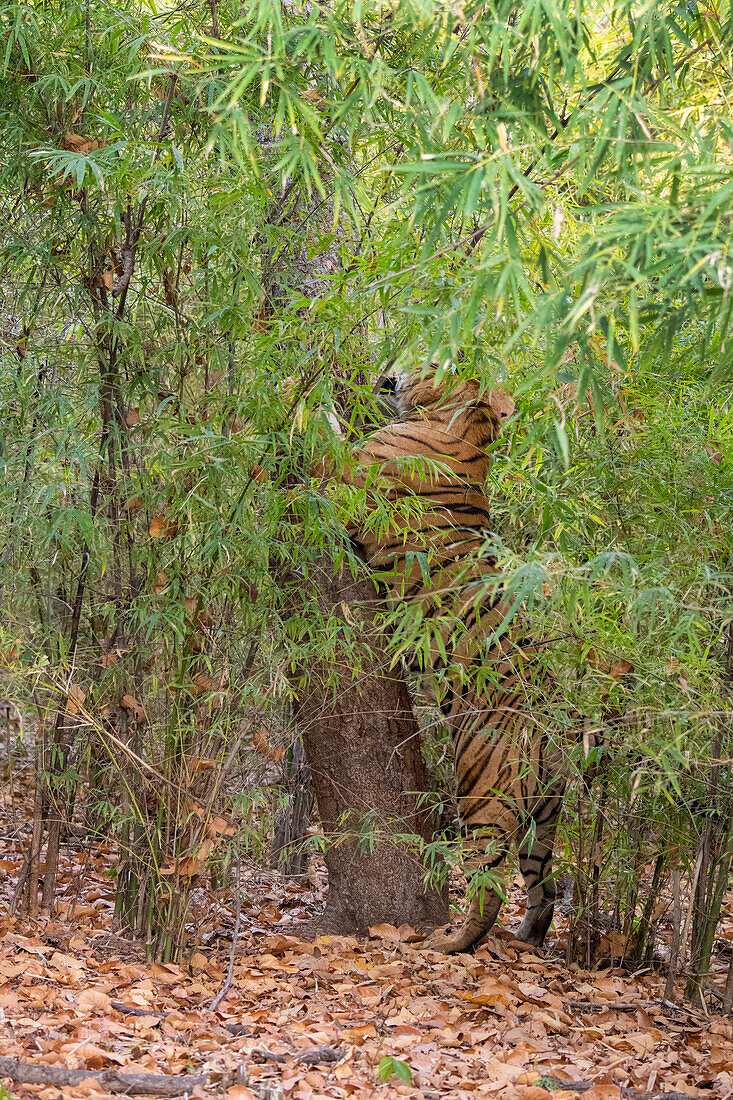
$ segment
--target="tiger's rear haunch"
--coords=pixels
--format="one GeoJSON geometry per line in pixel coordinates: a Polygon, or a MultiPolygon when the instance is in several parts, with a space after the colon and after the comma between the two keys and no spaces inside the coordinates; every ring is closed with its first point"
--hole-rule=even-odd
{"type": "MultiPolygon", "coordinates": [[[[482,556],[490,523],[489,504],[483,489],[490,462],[488,446],[498,438],[502,420],[514,410],[513,400],[500,390],[484,394],[476,381],[459,381],[450,388],[414,373],[395,389],[400,418],[371,437],[358,449],[358,467],[347,480],[364,486],[367,467],[378,465],[385,496],[394,502],[418,496],[421,510],[397,517],[391,527],[378,535],[366,529],[351,532],[371,566],[386,575],[391,606],[404,600],[418,606],[444,644],[431,643],[432,668],[446,667],[441,648],[448,656],[441,704],[453,741],[461,824],[476,854],[472,859],[478,870],[491,871],[503,862],[511,840],[518,845],[520,867],[527,887],[528,905],[517,937],[533,945],[541,945],[552,920],[556,886],[550,877],[554,838],[564,788],[557,749],[538,715],[557,689],[552,677],[538,664],[536,648],[511,613],[494,559],[482,556]],[[425,574],[415,553],[426,556],[430,573],[425,574]]],[[[455,934],[439,933],[432,938],[432,946],[451,952],[467,950],[492,927],[501,905],[501,895],[491,886],[474,894],[464,925],[455,934]]]]}

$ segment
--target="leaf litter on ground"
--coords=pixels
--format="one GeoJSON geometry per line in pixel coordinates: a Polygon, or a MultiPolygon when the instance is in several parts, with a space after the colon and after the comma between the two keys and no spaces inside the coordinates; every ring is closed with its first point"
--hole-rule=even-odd
{"type": "MultiPolygon", "coordinates": [[[[189,1096],[219,1096],[234,1100],[314,1100],[359,1097],[464,1098],[495,1095],[503,1100],[614,1100],[632,1093],[677,1092],[720,1100],[733,1094],[733,1021],[664,1002],[664,974],[649,972],[631,976],[619,970],[587,971],[552,952],[532,950],[498,927],[472,955],[444,956],[426,948],[417,932],[408,926],[375,925],[368,939],[323,934],[310,943],[297,937],[298,920],[316,915],[322,898],[322,877],[301,885],[252,868],[230,988],[214,1013],[208,1008],[225,980],[234,920],[234,905],[217,894],[196,890],[191,925],[198,933],[181,963],[146,963],[143,950],[113,932],[113,850],[91,838],[64,850],[59,919],[30,922],[7,914],[28,833],[3,814],[3,874],[0,887],[0,1012],[3,1023],[3,1056],[41,1065],[95,1071],[204,1076],[208,1084],[194,1088],[189,1096]]],[[[93,1079],[70,1087],[9,1083],[10,1096],[52,1100],[107,1096],[102,1083],[93,1079]]],[[[512,897],[506,923],[512,924],[520,909],[512,897]]]]}

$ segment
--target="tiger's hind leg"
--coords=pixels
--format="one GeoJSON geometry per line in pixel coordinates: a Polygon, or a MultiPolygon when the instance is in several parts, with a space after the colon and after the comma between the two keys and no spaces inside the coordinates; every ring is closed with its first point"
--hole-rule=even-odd
{"type": "MultiPolygon", "coordinates": [[[[432,934],[426,944],[429,948],[449,954],[469,951],[475,945],[490,931],[495,922],[503,902],[502,896],[493,886],[487,885],[477,890],[473,896],[462,925],[454,931],[446,930],[439,930],[432,934]]],[[[470,858],[475,870],[482,872],[489,872],[499,867],[506,857],[508,849],[508,838],[502,830],[497,837],[497,827],[489,827],[492,832],[474,840],[480,850],[470,858]],[[492,840],[492,854],[487,854],[486,849],[492,840]]]]}
{"type": "Polygon", "coordinates": [[[448,954],[466,952],[479,942],[490,930],[497,917],[503,901],[501,896],[495,889],[486,889],[481,897],[478,893],[473,897],[463,924],[453,932],[440,930],[434,933],[427,942],[426,947],[448,954]]]}
{"type": "Polygon", "coordinates": [[[561,808],[561,799],[558,795],[543,800],[533,816],[534,822],[534,834],[519,845],[519,863],[527,892],[527,905],[525,915],[516,933],[516,938],[533,946],[542,946],[553,917],[556,892],[556,885],[552,876],[552,864],[555,835],[561,808]]]}

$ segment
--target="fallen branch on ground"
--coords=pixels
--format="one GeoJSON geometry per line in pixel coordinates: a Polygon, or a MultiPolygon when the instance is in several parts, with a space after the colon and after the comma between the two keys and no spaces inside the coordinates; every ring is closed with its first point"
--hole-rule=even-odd
{"type": "MultiPolygon", "coordinates": [[[[686,1093],[674,1091],[655,1091],[647,1092],[624,1086],[620,1086],[621,1097],[630,1100],[696,1100],[696,1098],[686,1093]]],[[[543,1075],[539,1083],[543,1085],[546,1083],[554,1089],[559,1089],[578,1092],[586,1092],[596,1087],[597,1082],[567,1081],[548,1075],[543,1075]]]]}
{"type": "Polygon", "coordinates": [[[208,1083],[208,1077],[197,1075],[163,1075],[144,1073],[128,1073],[113,1069],[102,1071],[80,1070],[39,1063],[29,1063],[13,1058],[0,1056],[0,1079],[9,1078],[17,1083],[52,1086],[59,1088],[76,1086],[90,1080],[98,1081],[108,1092],[165,1097],[180,1096],[198,1087],[205,1087],[208,1083]]]}
{"type": "Polygon", "coordinates": [[[659,1009],[660,1003],[647,1001],[642,1002],[584,1001],[566,1001],[563,1006],[566,1012],[589,1013],[612,1010],[626,1012],[654,1008],[659,1009]]]}
{"type": "Polygon", "coordinates": [[[240,877],[241,865],[241,857],[238,852],[237,863],[236,888],[236,917],[232,940],[228,970],[224,984],[209,1006],[211,1011],[215,1011],[222,1000],[228,992],[231,986],[233,978],[234,965],[241,920],[241,881],[240,877]]]}
{"type": "MultiPolygon", "coordinates": [[[[141,1017],[148,1016],[155,1016],[163,1020],[169,1016],[169,1012],[126,1005],[121,1002],[111,1001],[111,1007],[122,1014],[141,1017]]],[[[234,1036],[252,1036],[253,1033],[247,1025],[236,1023],[222,1023],[223,1028],[234,1036]]]]}
{"type": "MultiPolygon", "coordinates": [[[[697,1010],[688,1005],[679,1005],[667,999],[661,1000],[631,1002],[609,1001],[590,1001],[572,1000],[563,1002],[563,1009],[569,1013],[591,1013],[612,1010],[624,1012],[634,1011],[639,1009],[661,1013],[665,1011],[674,1012],[695,1016],[701,1016],[697,1010]]],[[[717,989],[711,991],[717,994],[717,989]]]]}
{"type": "Polygon", "coordinates": [[[313,1065],[323,1062],[337,1062],[342,1056],[342,1051],[329,1047],[321,1047],[313,1050],[301,1052],[296,1051],[284,1053],[274,1053],[259,1049],[252,1050],[251,1055],[253,1061],[259,1063],[270,1062],[283,1063],[292,1058],[302,1063],[313,1065]]]}
{"type": "Polygon", "coordinates": [[[111,1001],[110,1004],[113,1009],[123,1014],[135,1016],[157,1016],[164,1020],[170,1014],[169,1012],[158,1010],[126,1005],[121,1002],[111,1001]]]}
{"type": "Polygon", "coordinates": [[[705,991],[713,996],[723,1004],[725,999],[723,993],[716,988],[710,981],[705,984],[705,991]]]}

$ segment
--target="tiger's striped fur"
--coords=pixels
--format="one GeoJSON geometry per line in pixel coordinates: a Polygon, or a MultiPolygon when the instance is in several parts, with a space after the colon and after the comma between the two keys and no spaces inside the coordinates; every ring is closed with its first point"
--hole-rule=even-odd
{"type": "MultiPolygon", "coordinates": [[[[500,434],[502,419],[513,411],[513,400],[500,390],[485,395],[475,381],[461,381],[451,388],[414,374],[395,390],[401,418],[378,431],[359,448],[357,470],[348,477],[353,484],[367,484],[366,468],[379,466],[385,495],[395,502],[417,496],[423,508],[418,518],[399,516],[388,531],[377,534],[365,528],[350,533],[361,544],[367,561],[386,578],[391,605],[403,600],[420,606],[424,620],[434,619],[434,633],[443,640],[430,646],[433,669],[448,663],[441,706],[452,735],[462,829],[471,837],[472,859],[485,872],[500,866],[512,841],[518,845],[520,867],[527,887],[528,904],[518,937],[532,944],[541,945],[552,920],[555,890],[550,874],[554,836],[564,787],[556,744],[536,716],[557,693],[553,678],[538,664],[536,647],[513,615],[503,591],[495,560],[482,554],[490,521],[489,503],[483,489],[490,462],[488,447],[500,434]],[[414,552],[428,557],[427,577],[414,552]]],[[[501,906],[501,894],[491,887],[474,894],[465,922],[457,933],[433,936],[432,945],[451,952],[466,950],[490,929],[501,906]]]]}

